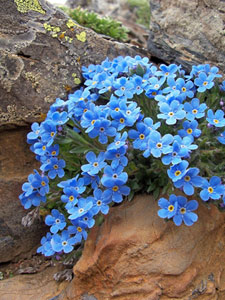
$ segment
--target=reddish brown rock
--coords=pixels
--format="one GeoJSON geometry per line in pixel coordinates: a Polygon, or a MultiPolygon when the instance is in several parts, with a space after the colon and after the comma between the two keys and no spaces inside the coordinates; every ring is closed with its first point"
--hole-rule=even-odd
{"type": "Polygon", "coordinates": [[[94,297],[98,300],[161,300],[178,299],[182,300],[193,299],[225,299],[225,239],[224,234],[225,222],[225,215],[219,212],[215,206],[208,208],[201,204],[197,212],[199,216],[198,222],[191,227],[182,226],[177,227],[171,222],[166,222],[157,216],[158,205],[151,196],[139,196],[129,203],[125,203],[121,206],[112,209],[101,227],[96,227],[91,231],[85,246],[84,252],[80,260],[74,267],[75,278],[66,290],[61,296],[60,300],[81,300],[84,295],[94,297]]]}
{"type": "Polygon", "coordinates": [[[54,280],[53,275],[58,271],[58,267],[52,267],[46,269],[38,274],[26,275],[20,275],[1,281],[0,282],[0,299],[3,300],[49,300],[56,296],[67,286],[68,282],[59,283],[54,280]]]}
{"type": "Polygon", "coordinates": [[[31,253],[35,253],[41,238],[45,232],[45,227],[38,219],[30,228],[25,228],[21,223],[22,219],[27,213],[20,203],[18,196],[22,193],[21,187],[24,182],[27,181],[27,175],[32,172],[34,168],[38,166],[34,160],[34,154],[29,150],[29,146],[26,142],[27,128],[20,128],[22,129],[5,131],[0,133],[0,215],[0,263],[8,261],[25,256],[29,256],[31,253]]]}

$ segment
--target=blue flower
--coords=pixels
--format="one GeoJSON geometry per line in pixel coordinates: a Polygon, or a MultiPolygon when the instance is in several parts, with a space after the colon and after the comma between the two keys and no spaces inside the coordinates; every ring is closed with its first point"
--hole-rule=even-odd
{"type": "Polygon", "coordinates": [[[130,130],[129,130],[128,134],[131,139],[134,139],[133,144],[133,148],[136,149],[145,150],[147,146],[148,141],[148,137],[150,133],[150,131],[146,124],[142,122],[139,122],[136,124],[137,130],[132,129],[130,130]]]}
{"type": "Polygon", "coordinates": [[[182,100],[186,99],[186,97],[192,98],[194,95],[193,91],[190,89],[192,89],[194,85],[192,81],[189,81],[185,82],[183,78],[178,78],[176,81],[176,88],[181,92],[180,96],[182,99],[182,100]]]}
{"type": "Polygon", "coordinates": [[[87,233],[86,228],[87,230],[87,224],[84,223],[79,220],[71,220],[72,226],[68,226],[68,232],[71,234],[75,234],[75,237],[78,242],[81,242],[83,238],[85,241],[87,238],[87,233]]]}
{"type": "Polygon", "coordinates": [[[116,181],[114,182],[110,182],[112,183],[107,186],[107,190],[105,190],[104,197],[105,195],[106,199],[110,199],[110,201],[114,201],[114,202],[118,203],[122,202],[123,198],[123,195],[128,196],[130,192],[130,188],[128,186],[124,185],[118,185],[121,183],[116,181]]]}
{"type": "Polygon", "coordinates": [[[65,218],[63,214],[60,213],[57,209],[53,209],[51,212],[52,215],[47,215],[45,219],[45,221],[46,225],[51,226],[50,229],[50,231],[54,234],[58,232],[59,230],[63,230],[66,226],[65,218]]]}
{"type": "Polygon", "coordinates": [[[61,178],[63,177],[65,173],[63,169],[65,166],[65,161],[62,159],[58,160],[56,157],[52,157],[49,162],[44,163],[40,168],[43,171],[48,172],[48,177],[52,179],[54,179],[57,175],[60,179],[61,178]]]}
{"type": "Polygon", "coordinates": [[[54,234],[52,238],[51,243],[52,248],[55,252],[59,252],[63,251],[66,253],[68,253],[72,251],[74,247],[73,246],[79,241],[74,237],[70,237],[69,231],[65,230],[60,234],[62,235],[56,234],[54,234]]]}
{"type": "Polygon", "coordinates": [[[37,140],[41,135],[41,126],[38,126],[40,125],[36,122],[31,125],[32,132],[28,133],[27,135],[27,139],[31,140],[29,141],[33,140],[37,140]]]}
{"type": "Polygon", "coordinates": [[[213,109],[209,109],[207,113],[207,117],[206,119],[209,123],[210,124],[215,126],[216,127],[224,127],[225,125],[225,123],[224,112],[221,110],[220,109],[215,112],[215,115],[212,110],[213,109]]]}
{"type": "Polygon", "coordinates": [[[106,144],[108,141],[108,136],[110,136],[111,137],[116,135],[116,130],[115,128],[111,126],[111,122],[109,120],[105,119],[101,120],[99,120],[94,123],[94,128],[88,133],[89,137],[94,138],[99,137],[98,139],[101,144],[106,144]]]}
{"type": "Polygon", "coordinates": [[[184,160],[178,164],[171,166],[169,170],[167,170],[167,175],[168,173],[169,178],[171,178],[173,182],[175,182],[182,178],[186,173],[187,172],[187,168],[189,164],[187,161],[184,160]]]}
{"type": "Polygon", "coordinates": [[[195,222],[199,219],[198,218],[197,214],[193,213],[193,210],[196,210],[198,207],[198,203],[196,200],[192,200],[187,202],[187,200],[185,197],[181,196],[177,196],[177,201],[178,205],[176,214],[173,218],[173,223],[174,221],[175,225],[180,226],[184,220],[185,225],[190,226],[195,222]]]}
{"type": "Polygon", "coordinates": [[[112,167],[108,166],[105,167],[103,176],[102,177],[101,182],[103,186],[108,187],[114,186],[115,184],[118,185],[122,185],[127,182],[128,176],[126,172],[122,172],[123,170],[123,166],[119,165],[117,168],[113,169],[112,167]]]}
{"type": "Polygon", "coordinates": [[[123,167],[127,166],[128,160],[126,156],[125,156],[127,148],[125,147],[127,146],[123,146],[117,149],[112,149],[105,152],[105,159],[110,160],[112,160],[111,167],[114,168],[118,167],[120,165],[124,166],[123,167]]]}
{"type": "Polygon", "coordinates": [[[114,149],[118,149],[126,144],[127,136],[128,135],[127,132],[123,132],[122,137],[120,133],[117,134],[115,138],[113,143],[109,144],[107,148],[107,151],[114,149]]]}
{"type": "Polygon", "coordinates": [[[117,80],[114,84],[114,86],[113,86],[115,90],[114,93],[118,96],[120,97],[125,95],[126,99],[131,99],[133,97],[134,91],[134,84],[131,82],[126,77],[122,77],[118,79],[117,80]]]}
{"type": "Polygon", "coordinates": [[[166,124],[171,125],[175,124],[177,121],[182,119],[186,116],[186,112],[183,110],[183,106],[179,101],[175,100],[173,100],[170,105],[166,103],[163,102],[159,107],[161,114],[157,114],[157,117],[162,119],[166,119],[166,124]]]}
{"type": "MultiPolygon", "coordinates": [[[[86,227],[91,228],[93,227],[95,223],[95,219],[93,218],[94,214],[93,212],[93,208],[86,213],[86,214],[79,218],[79,223],[83,225],[83,223],[86,227]]],[[[94,199],[95,198],[91,197],[92,198],[92,202],[94,203],[94,199]]]]}
{"type": "Polygon", "coordinates": [[[72,208],[68,210],[68,213],[71,215],[68,217],[70,220],[74,220],[79,218],[84,215],[92,208],[93,204],[92,198],[90,197],[86,197],[88,198],[81,198],[78,200],[77,207],[72,207],[72,208]]]}
{"type": "Polygon", "coordinates": [[[41,196],[38,192],[35,191],[33,192],[27,196],[25,196],[26,192],[22,193],[19,197],[20,200],[22,205],[23,205],[25,209],[29,209],[32,206],[36,206],[34,207],[40,206],[41,201],[42,202],[44,203],[46,202],[46,198],[45,196],[41,196]]]}
{"type": "Polygon", "coordinates": [[[149,136],[149,147],[143,154],[144,157],[148,157],[150,154],[150,153],[155,157],[160,157],[162,153],[163,154],[166,154],[170,152],[172,147],[170,145],[173,141],[173,137],[171,134],[167,134],[162,137],[161,138],[161,134],[157,131],[152,131],[149,136]]]}
{"type": "Polygon", "coordinates": [[[177,200],[177,196],[173,194],[169,196],[169,202],[168,200],[164,198],[160,198],[158,202],[158,206],[159,205],[161,209],[158,212],[158,216],[162,218],[166,218],[169,219],[173,217],[176,214],[178,205],[177,200]]]}
{"type": "Polygon", "coordinates": [[[47,237],[42,237],[41,242],[42,247],[41,245],[37,250],[37,253],[40,253],[46,256],[51,256],[55,254],[55,251],[53,250],[51,245],[52,235],[48,232],[46,236],[47,237]]]}
{"type": "Polygon", "coordinates": [[[182,139],[179,135],[175,135],[174,138],[174,140],[178,141],[178,142],[180,145],[180,156],[186,158],[188,158],[189,157],[192,150],[196,150],[198,147],[197,145],[193,144],[194,139],[192,135],[186,136],[183,138],[182,139]]]}
{"type": "Polygon", "coordinates": [[[197,138],[198,137],[201,135],[201,130],[197,128],[198,126],[198,122],[195,120],[191,121],[187,121],[187,120],[183,122],[183,129],[179,130],[178,129],[178,134],[182,137],[188,136],[192,136],[197,138]]]}
{"type": "Polygon", "coordinates": [[[98,174],[100,170],[106,166],[106,162],[103,160],[105,160],[105,156],[104,152],[100,152],[100,153],[97,158],[93,151],[86,153],[86,160],[90,163],[81,166],[81,170],[88,173],[90,175],[94,175],[98,174]]]}
{"type": "Polygon", "coordinates": [[[68,117],[68,113],[66,111],[60,112],[57,111],[53,113],[52,116],[52,121],[53,121],[55,125],[62,125],[66,123],[69,119],[68,117]]]}
{"type": "Polygon", "coordinates": [[[34,144],[34,148],[33,152],[38,155],[43,156],[47,154],[48,150],[47,144],[45,143],[39,142],[37,142],[34,144]]]}
{"type": "Polygon", "coordinates": [[[184,102],[184,108],[187,113],[186,117],[189,121],[193,121],[195,118],[198,119],[204,117],[205,113],[205,108],[206,110],[207,106],[205,103],[200,104],[200,102],[198,98],[193,98],[195,99],[192,99],[191,103],[186,102],[185,104],[184,102]]]}
{"type": "Polygon", "coordinates": [[[33,193],[33,191],[38,191],[41,196],[45,196],[49,191],[49,187],[48,183],[49,181],[47,177],[39,175],[39,174],[35,169],[35,176],[34,174],[30,174],[28,177],[28,182],[24,183],[22,187],[22,189],[25,193],[24,195],[27,197],[33,193]]]}
{"type": "Polygon", "coordinates": [[[150,131],[156,130],[160,127],[161,123],[159,122],[158,122],[154,124],[153,125],[153,120],[149,117],[145,117],[147,118],[143,118],[145,119],[143,120],[146,125],[150,131]]]}
{"type": "Polygon", "coordinates": [[[43,132],[41,136],[41,138],[42,142],[47,144],[47,147],[51,146],[54,141],[55,135],[56,137],[57,129],[56,131],[56,126],[52,121],[48,120],[43,123],[42,124],[43,128],[43,132]]]}
{"type": "Polygon", "coordinates": [[[112,124],[118,131],[122,130],[125,126],[129,126],[129,127],[133,126],[133,125],[138,118],[140,113],[140,108],[138,107],[136,102],[132,102],[128,106],[126,101],[122,101],[116,104],[114,100],[112,104],[110,102],[110,108],[111,108],[110,114],[113,119],[112,124]],[[114,110],[112,110],[113,106],[114,108],[114,110]]]}
{"type": "Polygon", "coordinates": [[[225,191],[225,187],[223,184],[222,186],[221,180],[218,176],[214,176],[210,178],[209,182],[205,179],[202,186],[202,191],[200,192],[200,196],[203,201],[208,201],[209,199],[218,200],[222,196],[225,191]]]}
{"type": "Polygon", "coordinates": [[[75,188],[71,186],[72,187],[65,187],[63,191],[64,191],[64,193],[61,197],[61,201],[65,203],[66,203],[66,205],[65,207],[67,210],[73,207],[77,204],[78,200],[78,198],[76,198],[80,195],[79,194],[75,188]]]}
{"type": "Polygon", "coordinates": [[[164,78],[171,77],[176,77],[176,74],[175,74],[178,69],[178,66],[174,64],[172,64],[168,66],[167,66],[163,64],[158,68],[162,71],[158,71],[154,74],[158,76],[163,76],[164,78]]]}
{"type": "Polygon", "coordinates": [[[163,164],[168,165],[171,163],[174,165],[180,163],[182,161],[183,153],[181,150],[180,143],[179,145],[178,141],[174,140],[171,150],[171,152],[164,156],[162,159],[163,164]]]}
{"type": "Polygon", "coordinates": [[[225,145],[225,130],[224,133],[223,131],[219,137],[217,137],[217,139],[220,143],[225,145]]]}
{"type": "Polygon", "coordinates": [[[199,86],[198,87],[197,91],[200,92],[205,92],[206,90],[207,89],[211,89],[214,85],[214,81],[213,83],[214,77],[215,76],[211,75],[207,76],[204,72],[201,72],[198,77],[194,81],[195,85],[199,86]]]}
{"type": "Polygon", "coordinates": [[[95,215],[99,213],[100,212],[106,215],[109,211],[109,206],[108,204],[112,201],[109,198],[105,197],[105,192],[103,192],[99,189],[95,189],[94,192],[94,199],[93,204],[92,211],[95,215]]]}
{"type": "Polygon", "coordinates": [[[197,168],[191,168],[189,169],[188,169],[184,176],[181,179],[174,182],[174,186],[177,188],[182,188],[185,194],[188,195],[193,195],[194,193],[194,187],[201,187],[203,183],[203,179],[201,176],[197,176],[199,172],[199,169],[197,168]]]}

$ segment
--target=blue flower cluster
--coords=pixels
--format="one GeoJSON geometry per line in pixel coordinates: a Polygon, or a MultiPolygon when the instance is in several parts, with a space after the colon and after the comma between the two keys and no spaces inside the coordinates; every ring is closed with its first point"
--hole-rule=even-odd
{"type": "MultiPolygon", "coordinates": [[[[51,106],[46,118],[41,124],[35,123],[31,126],[32,130],[27,136],[27,140],[41,165],[40,174],[36,171],[28,176],[28,182],[24,183],[22,187],[23,192],[20,196],[21,203],[27,210],[31,205],[39,206],[41,202],[45,203],[49,192],[49,178],[55,181],[54,189],[60,190],[56,193],[64,206],[54,210],[45,218],[45,222],[50,228],[50,232],[42,240],[38,252],[48,256],[62,251],[66,253],[71,252],[76,244],[87,238],[87,231],[94,226],[97,213],[108,214],[110,203],[121,203],[124,197],[130,194],[128,166],[129,154],[133,149],[140,150],[145,158],[159,158],[167,170],[167,174],[175,187],[180,189],[188,196],[194,195],[196,188],[201,189],[200,196],[203,201],[225,198],[225,187],[220,178],[216,176],[206,179],[199,176],[200,170],[194,166],[189,168],[191,153],[199,147],[195,142],[203,133],[198,124],[205,115],[208,123],[219,130],[225,126],[225,119],[223,110],[219,109],[214,112],[204,102],[200,101],[198,94],[210,89],[215,85],[214,80],[219,77],[218,70],[207,65],[194,66],[189,76],[180,67],[172,63],[170,66],[162,65],[158,69],[145,58],[128,56],[105,60],[99,65],[90,65],[82,68],[84,80],[84,86],[68,96],[65,101],[58,98],[51,106]],[[70,156],[64,155],[65,148],[68,153],[79,153],[80,168],[73,174],[68,166],[74,161],[70,156]],[[168,133],[164,133],[167,126],[171,128],[168,133]],[[151,111],[156,111],[155,116],[151,111]]],[[[198,208],[198,202],[194,200],[189,201],[183,196],[177,196],[173,194],[168,200],[160,198],[159,203],[160,209],[158,215],[163,218],[172,218],[175,224],[179,226],[183,222],[190,227],[199,217],[192,211],[198,208]]],[[[217,139],[221,144],[225,144],[225,131],[221,132],[217,139]]]]}

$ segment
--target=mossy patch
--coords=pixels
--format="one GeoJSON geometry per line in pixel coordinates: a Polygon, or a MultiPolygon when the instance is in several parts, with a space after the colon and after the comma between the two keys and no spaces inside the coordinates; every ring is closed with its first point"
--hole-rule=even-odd
{"type": "Polygon", "coordinates": [[[38,0],[14,0],[17,6],[17,10],[22,13],[25,13],[31,10],[38,12],[42,14],[44,14],[46,13],[44,9],[41,6],[38,0]]]}

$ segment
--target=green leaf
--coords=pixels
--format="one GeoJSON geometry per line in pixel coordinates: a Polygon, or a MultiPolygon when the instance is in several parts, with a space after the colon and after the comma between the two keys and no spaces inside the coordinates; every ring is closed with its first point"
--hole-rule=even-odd
{"type": "Polygon", "coordinates": [[[73,153],[78,153],[76,154],[84,153],[84,154],[90,150],[89,148],[82,146],[78,146],[74,148],[73,148],[68,152],[73,153]]]}

